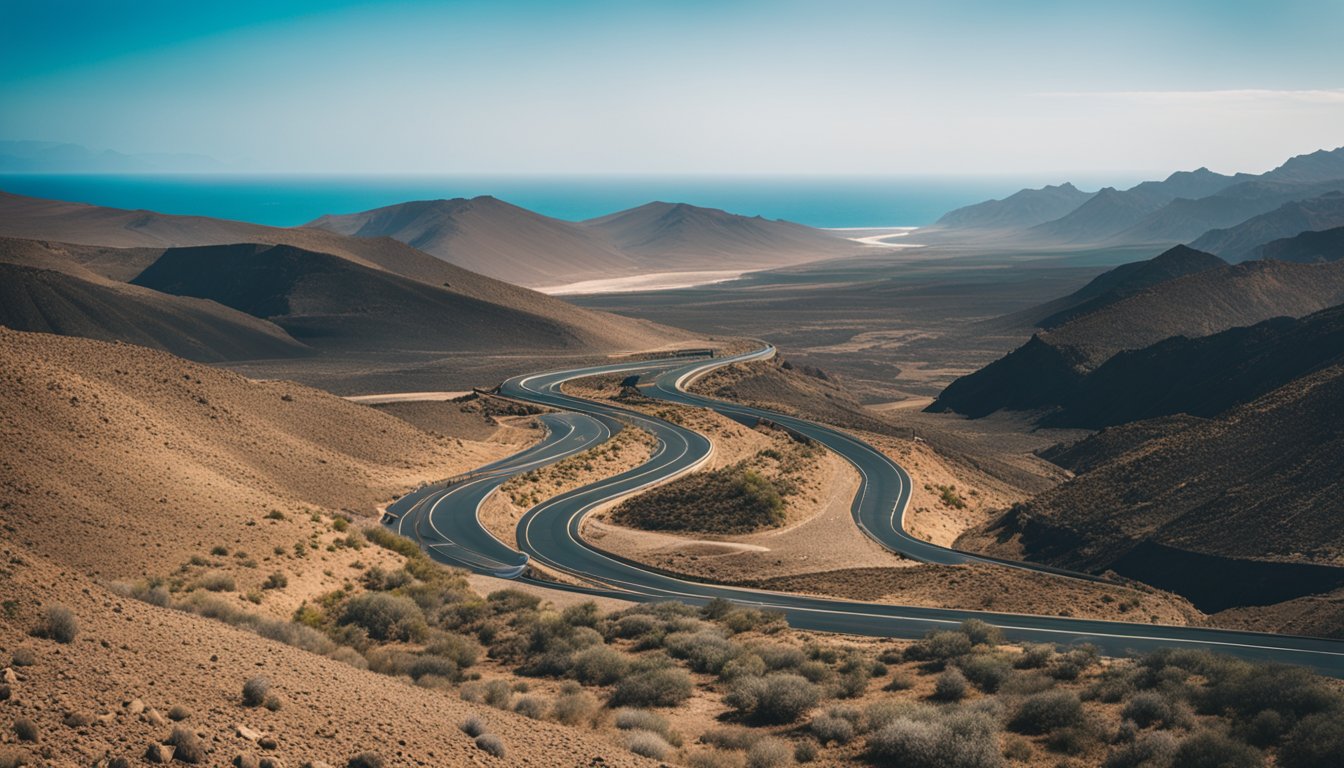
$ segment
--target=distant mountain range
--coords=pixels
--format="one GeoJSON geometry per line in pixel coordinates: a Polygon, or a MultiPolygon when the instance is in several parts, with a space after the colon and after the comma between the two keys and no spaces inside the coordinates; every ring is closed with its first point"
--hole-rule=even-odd
{"type": "MultiPolygon", "coordinates": [[[[990,201],[948,212],[926,233],[931,239],[955,234],[974,240],[992,232],[998,241],[1033,246],[1094,246],[1191,243],[1195,247],[1234,260],[1245,258],[1251,248],[1267,240],[1252,243],[1236,242],[1226,248],[1214,247],[1214,230],[1234,228],[1261,214],[1277,213],[1283,206],[1344,191],[1344,148],[1293,157],[1275,169],[1260,175],[1245,174],[1223,175],[1202,168],[1188,172],[1178,172],[1161,181],[1147,181],[1125,190],[1107,187],[1094,194],[1083,193],[1068,184],[1036,190],[1023,190],[1001,201],[990,201]]],[[[1302,230],[1284,231],[1296,224],[1282,215],[1283,226],[1267,239],[1298,234],[1302,230]]],[[[1320,221],[1306,221],[1304,228],[1320,228],[1320,221]]]]}
{"type": "MultiPolygon", "coordinates": [[[[1125,265],[1103,275],[1076,293],[1019,315],[1036,318],[1045,329],[1005,357],[951,383],[928,409],[932,411],[953,411],[977,418],[999,410],[1050,411],[1050,423],[1059,426],[1098,426],[1117,422],[1087,414],[1075,404],[1086,396],[1095,379],[1120,353],[1147,348],[1174,337],[1197,338],[1279,317],[1301,317],[1344,302],[1344,261],[1320,264],[1259,261],[1228,265],[1207,254],[1180,245],[1150,261],[1125,265]]],[[[1141,412],[1145,415],[1180,412],[1180,404],[1150,405],[1151,391],[1132,386],[1107,394],[1116,399],[1105,406],[1118,414],[1141,412]]],[[[1169,379],[1174,373],[1163,368],[1158,375],[1169,379]]]]}
{"type": "Polygon", "coordinates": [[[311,228],[284,229],[201,217],[176,216],[35,199],[0,193],[0,237],[10,238],[0,250],[0,262],[27,268],[8,270],[6,324],[17,330],[42,330],[146,344],[200,360],[237,360],[321,352],[472,351],[558,351],[593,354],[652,349],[694,338],[689,332],[575,306],[545,295],[468,271],[389,238],[356,238],[311,228]]]}
{"type": "Polygon", "coordinates": [[[579,223],[549,218],[487,196],[466,199],[415,201],[353,214],[324,216],[305,226],[357,237],[389,237],[474,271],[529,287],[558,286],[585,280],[613,278],[655,272],[769,268],[857,253],[862,249],[854,243],[824,231],[789,222],[768,220],[683,204],[657,202],[579,223]]]}
{"type": "Polygon", "coordinates": [[[93,173],[200,172],[224,170],[226,165],[215,159],[204,155],[174,153],[153,153],[127,154],[111,150],[95,151],[77,144],[35,141],[0,141],[0,173],[93,173]]]}

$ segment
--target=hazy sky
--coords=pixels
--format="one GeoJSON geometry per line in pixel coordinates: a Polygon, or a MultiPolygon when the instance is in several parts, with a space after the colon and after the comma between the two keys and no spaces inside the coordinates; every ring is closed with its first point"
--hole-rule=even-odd
{"type": "Polygon", "coordinates": [[[1292,154],[1344,145],[1344,0],[1209,1],[749,2],[682,0],[675,2],[331,2],[148,0],[129,2],[0,0],[0,138],[65,141],[128,152],[188,152],[212,155],[241,169],[282,171],[600,173],[927,173],[1161,172],[1204,165],[1223,171],[1268,169],[1292,154]]]}

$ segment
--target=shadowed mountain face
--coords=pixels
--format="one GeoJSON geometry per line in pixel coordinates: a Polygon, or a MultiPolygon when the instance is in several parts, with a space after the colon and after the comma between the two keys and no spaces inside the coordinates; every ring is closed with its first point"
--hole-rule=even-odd
{"type": "MultiPolygon", "coordinates": [[[[1230,228],[1210,231],[1193,242],[1192,247],[1215,253],[1232,262],[1252,257],[1257,247],[1274,240],[1295,236],[1303,232],[1344,226],[1344,191],[1336,191],[1314,198],[1286,203],[1278,209],[1256,216],[1230,228]]],[[[1340,185],[1344,190],[1344,181],[1340,185]]]]}
{"type": "MultiPolygon", "coordinates": [[[[1162,263],[1212,267],[1148,284],[1112,301],[1093,299],[1056,314],[1068,319],[1039,334],[1003,358],[950,384],[928,410],[953,411],[977,418],[1001,409],[1018,410],[1054,409],[1067,406],[1085,395],[1089,377],[1124,350],[1140,350],[1175,336],[1200,337],[1282,316],[1301,317],[1344,302],[1344,262],[1306,265],[1264,261],[1217,266],[1205,255],[1188,249],[1175,249],[1151,261],[1128,266],[1125,272],[1133,280],[1145,275],[1151,280],[1162,273],[1162,263]]],[[[1080,410],[1074,423],[1098,424],[1181,410],[1144,401],[1145,393],[1136,389],[1124,396],[1109,416],[1080,410]]],[[[1125,274],[1107,273],[1097,280],[1123,287],[1125,274]]],[[[1160,377],[1173,375],[1154,360],[1149,362],[1160,377]]],[[[1167,357],[1178,360],[1188,349],[1172,348],[1167,357]]],[[[1104,380],[1123,381],[1136,373],[1128,372],[1104,380]]]]}
{"type": "Polygon", "coordinates": [[[1299,377],[1344,360],[1344,307],[1335,307],[1302,319],[1278,318],[1200,338],[1173,337],[1141,350],[1120,352],[1076,382],[1070,390],[1058,393],[1059,409],[1040,420],[1043,426],[1099,428],[1160,416],[1179,414],[1210,417],[1260,396],[1299,377]]]}
{"type": "Polygon", "coordinates": [[[522,285],[548,286],[601,277],[617,277],[638,272],[639,264],[597,234],[572,223],[546,217],[487,196],[477,198],[410,202],[353,214],[324,216],[305,226],[357,237],[390,237],[468,270],[522,285]]]}
{"type": "Polygon", "coordinates": [[[1000,518],[959,538],[958,546],[1097,573],[1110,570],[1183,594],[1204,610],[1272,603],[1332,589],[1344,583],[1344,530],[1337,524],[1344,507],[1339,467],[1344,458],[1344,434],[1338,427],[1339,403],[1344,401],[1344,367],[1336,365],[1296,380],[1215,419],[1173,425],[1173,431],[1156,430],[1156,436],[1066,483],[1013,508],[1000,518]]]}
{"type": "Polygon", "coordinates": [[[18,232],[29,238],[54,240],[67,235],[85,246],[52,245],[64,254],[58,259],[29,265],[60,269],[68,262],[123,281],[139,275],[137,283],[160,290],[171,283],[181,294],[211,299],[261,318],[285,317],[285,327],[321,341],[319,346],[378,351],[413,348],[423,353],[520,348],[602,353],[651,349],[691,338],[691,334],[645,321],[575,307],[560,300],[462,269],[390,238],[357,238],[311,228],[284,229],[204,218],[121,210],[0,194],[0,232],[18,232]],[[191,250],[164,259],[164,243],[227,248],[191,250]],[[227,271],[227,263],[249,270],[250,286],[227,271]],[[219,255],[221,262],[204,259],[194,267],[187,265],[191,256],[219,255]]]}
{"type": "Polygon", "coordinates": [[[207,300],[167,295],[152,290],[96,278],[91,275],[86,279],[57,271],[0,262],[0,324],[11,329],[134,343],[202,362],[216,362],[290,357],[307,354],[310,350],[273,324],[207,300]]]}
{"type": "Polygon", "coordinates": [[[336,256],[293,247],[246,244],[169,249],[134,280],[135,284],[171,294],[206,298],[276,323],[292,335],[320,349],[492,351],[496,350],[621,349],[654,346],[660,340],[677,337],[676,331],[570,307],[561,301],[509,286],[507,291],[526,301],[501,301],[502,296],[478,296],[455,285],[437,286],[363,266],[336,256]]]}
{"type": "Polygon", "coordinates": [[[1122,265],[1099,276],[1075,293],[1034,310],[1048,312],[1036,323],[1039,328],[1050,329],[1060,326],[1074,318],[1097,311],[1154,285],[1187,275],[1226,266],[1225,262],[1213,255],[1182,246],[1176,246],[1149,260],[1122,265]]]}
{"type": "Polygon", "coordinates": [[[1311,263],[1344,260],[1344,227],[1337,227],[1332,229],[1304,232],[1296,236],[1272,241],[1256,248],[1252,253],[1255,258],[1304,263],[1311,263]]]}

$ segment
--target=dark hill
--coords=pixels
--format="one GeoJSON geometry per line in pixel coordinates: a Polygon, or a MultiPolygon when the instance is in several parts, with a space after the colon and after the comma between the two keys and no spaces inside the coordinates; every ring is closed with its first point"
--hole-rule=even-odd
{"type": "Polygon", "coordinates": [[[957,379],[943,391],[929,409],[980,416],[1002,409],[1022,410],[1051,409],[1066,405],[1087,376],[1121,351],[1142,349],[1174,336],[1197,338],[1281,316],[1301,317],[1344,302],[1344,262],[1311,265],[1258,261],[1209,269],[1159,283],[1084,314],[1076,315],[1059,326],[1041,333],[1014,352],[976,372],[957,379]]]}
{"type": "Polygon", "coordinates": [[[1058,410],[1041,419],[1041,425],[1096,428],[1174,414],[1210,417],[1260,396],[1299,377],[1344,360],[1344,305],[1300,319],[1276,318],[1248,327],[1231,329],[1202,338],[1173,337],[1141,350],[1120,352],[1079,380],[1072,392],[1059,393],[1058,410]]]}
{"type": "Polygon", "coordinates": [[[1154,285],[1187,275],[1226,266],[1225,262],[1213,255],[1178,245],[1151,259],[1122,265],[1099,276],[1075,293],[1045,305],[1042,309],[1061,308],[1042,317],[1037,323],[1038,327],[1049,329],[1057,327],[1076,317],[1094,312],[1154,285]]]}
{"type": "Polygon", "coordinates": [[[1272,241],[1256,248],[1252,253],[1255,258],[1304,263],[1312,263],[1344,260],[1344,226],[1320,231],[1311,231],[1303,232],[1296,236],[1272,241]]]}
{"type": "Polygon", "coordinates": [[[523,301],[507,302],[499,295],[484,297],[469,294],[457,285],[435,286],[330,255],[284,245],[242,244],[169,249],[134,280],[135,284],[174,294],[207,298],[255,316],[270,319],[293,335],[321,349],[496,351],[501,350],[616,349],[642,346],[665,338],[665,329],[575,308],[556,300],[510,285],[502,293],[515,292],[523,301]]]}
{"type": "Polygon", "coordinates": [[[167,295],[149,289],[103,280],[91,275],[86,279],[62,272],[8,263],[0,263],[0,325],[16,330],[77,336],[107,341],[121,341],[157,349],[200,362],[218,362],[293,357],[307,354],[311,351],[273,324],[207,300],[167,295]]]}
{"type": "Polygon", "coordinates": [[[1344,367],[1334,366],[1288,384],[1223,416],[1148,442],[1014,508],[996,520],[961,537],[956,546],[1096,573],[1109,570],[1182,594],[1206,612],[1239,605],[1262,605],[1333,590],[1344,583],[1344,528],[1338,524],[1344,509],[1344,430],[1340,430],[1340,403],[1344,402],[1344,367]]]}
{"type": "MultiPolygon", "coordinates": [[[[1336,191],[1318,197],[1290,202],[1270,212],[1256,216],[1230,228],[1213,230],[1204,234],[1191,243],[1191,247],[1217,254],[1229,261],[1237,261],[1252,257],[1257,247],[1274,240],[1294,236],[1303,232],[1328,229],[1344,225],[1344,191],[1336,191]]],[[[1340,182],[1340,189],[1344,190],[1344,182],[1340,182]]]]}

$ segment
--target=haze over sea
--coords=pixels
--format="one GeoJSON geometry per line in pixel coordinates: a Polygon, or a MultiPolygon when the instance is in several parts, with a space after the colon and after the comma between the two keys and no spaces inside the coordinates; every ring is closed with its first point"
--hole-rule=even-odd
{"type": "Polygon", "coordinates": [[[349,213],[412,200],[490,195],[554,218],[579,221],[658,200],[723,209],[738,214],[789,220],[818,227],[926,226],[951,209],[987,199],[1002,197],[1021,188],[1070,180],[1084,189],[1127,181],[1122,179],[992,177],[774,176],[769,177],[639,176],[431,176],[127,175],[0,175],[0,190],[19,194],[106,206],[247,221],[276,226],[297,226],[325,214],[349,213]]]}

